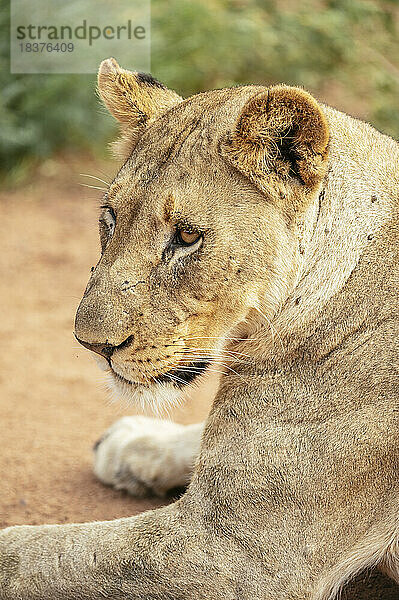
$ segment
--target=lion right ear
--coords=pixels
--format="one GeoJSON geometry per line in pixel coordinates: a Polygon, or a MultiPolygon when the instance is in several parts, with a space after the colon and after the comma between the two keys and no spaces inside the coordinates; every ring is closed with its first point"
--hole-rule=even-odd
{"type": "Polygon", "coordinates": [[[278,85],[265,90],[255,95],[245,104],[230,136],[221,144],[221,150],[231,163],[262,190],[276,197],[287,198],[293,195],[306,199],[319,184],[326,174],[329,142],[329,127],[322,108],[310,94],[300,88],[278,85]]]}
{"type": "Polygon", "coordinates": [[[138,138],[147,125],[168,109],[182,101],[181,97],[175,92],[168,89],[161,83],[148,74],[137,72],[132,72],[121,68],[114,58],[109,58],[101,63],[98,74],[98,93],[111,114],[118,120],[121,126],[122,134],[120,139],[113,143],[113,151],[119,158],[126,159],[131,153],[138,138]]]}

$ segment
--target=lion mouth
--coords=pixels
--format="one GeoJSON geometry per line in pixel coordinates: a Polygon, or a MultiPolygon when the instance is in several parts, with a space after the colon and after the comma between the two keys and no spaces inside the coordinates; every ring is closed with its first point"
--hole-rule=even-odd
{"type": "Polygon", "coordinates": [[[192,383],[197,377],[203,374],[210,365],[210,361],[208,360],[206,361],[199,361],[191,363],[185,368],[178,369],[171,371],[165,373],[154,378],[159,383],[170,383],[172,382],[179,387],[192,383]]]}
{"type": "MultiPolygon", "coordinates": [[[[210,365],[211,361],[207,360],[205,361],[200,361],[189,363],[187,367],[174,369],[157,376],[152,377],[152,383],[162,384],[167,383],[172,384],[176,387],[181,388],[192,383],[195,379],[204,374],[207,369],[210,365]]],[[[109,360],[109,365],[114,376],[120,381],[135,387],[140,386],[149,387],[149,385],[141,382],[130,380],[123,376],[114,369],[110,361],[109,360]]]]}

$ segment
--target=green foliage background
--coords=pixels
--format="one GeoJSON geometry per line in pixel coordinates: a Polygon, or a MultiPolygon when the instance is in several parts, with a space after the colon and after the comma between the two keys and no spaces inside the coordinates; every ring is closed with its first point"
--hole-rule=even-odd
{"type": "MultiPolygon", "coordinates": [[[[269,83],[282,82],[304,86],[325,101],[369,121],[384,132],[399,139],[399,45],[399,1],[395,0],[170,0],[152,0],[152,74],[184,95],[211,88],[244,83],[269,83]]],[[[9,6],[8,0],[0,0],[0,26],[4,32],[0,44],[0,174],[4,178],[22,178],[29,166],[62,149],[88,149],[104,153],[108,139],[113,135],[114,125],[111,119],[101,115],[98,101],[95,95],[95,77],[82,75],[10,75],[9,70],[8,24],[9,6]]],[[[134,69],[133,64],[123,66],[134,69]]]]}

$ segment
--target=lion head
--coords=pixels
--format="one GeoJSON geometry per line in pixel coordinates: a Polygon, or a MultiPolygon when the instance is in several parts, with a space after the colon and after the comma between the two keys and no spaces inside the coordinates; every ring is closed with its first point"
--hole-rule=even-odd
{"type": "Polygon", "coordinates": [[[181,391],[218,363],[223,353],[225,361],[239,355],[233,350],[235,342],[250,335],[260,318],[271,319],[295,286],[301,255],[305,216],[318,192],[327,167],[329,132],[323,110],[313,97],[301,89],[281,85],[272,87],[247,86],[210,91],[184,99],[150,76],[121,69],[113,58],[101,63],[98,81],[99,93],[110,112],[121,123],[122,135],[115,148],[125,162],[110,185],[102,201],[100,219],[101,257],[92,274],[77,312],[75,334],[81,343],[101,356],[117,389],[143,401],[156,398],[157,402],[178,397],[181,391]]]}

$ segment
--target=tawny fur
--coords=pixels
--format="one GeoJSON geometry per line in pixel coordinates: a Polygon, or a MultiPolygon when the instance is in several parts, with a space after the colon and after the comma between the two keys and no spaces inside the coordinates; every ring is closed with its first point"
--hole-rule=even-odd
{"type": "MultiPolygon", "coordinates": [[[[207,92],[184,100],[148,78],[124,71],[111,59],[100,66],[99,91],[110,111],[124,124],[129,155],[103,200],[117,215],[112,235],[101,220],[102,256],[90,280],[76,317],[76,336],[86,344],[109,344],[116,346],[108,368],[116,386],[138,398],[158,395],[156,378],[181,370],[206,357],[225,371],[204,431],[192,478],[186,493],[172,505],[128,519],[78,525],[11,528],[0,533],[0,599],[5,600],[85,599],[230,600],[332,600],[344,584],[366,569],[377,568],[398,581],[398,503],[399,499],[398,376],[399,361],[398,266],[399,146],[369,126],[321,104],[300,88],[251,86],[207,92]],[[170,246],[176,228],[199,232],[197,244],[187,248],[170,246]]],[[[376,574],[371,589],[359,580],[349,588],[352,599],[397,599],[398,587],[376,574]]],[[[110,433],[98,450],[110,483],[115,483],[115,464],[106,461],[122,451],[122,438],[110,433]]],[[[148,473],[139,474],[132,449],[121,462],[145,481],[148,473]]],[[[170,386],[178,391],[182,385],[170,378],[170,386]]]]}

